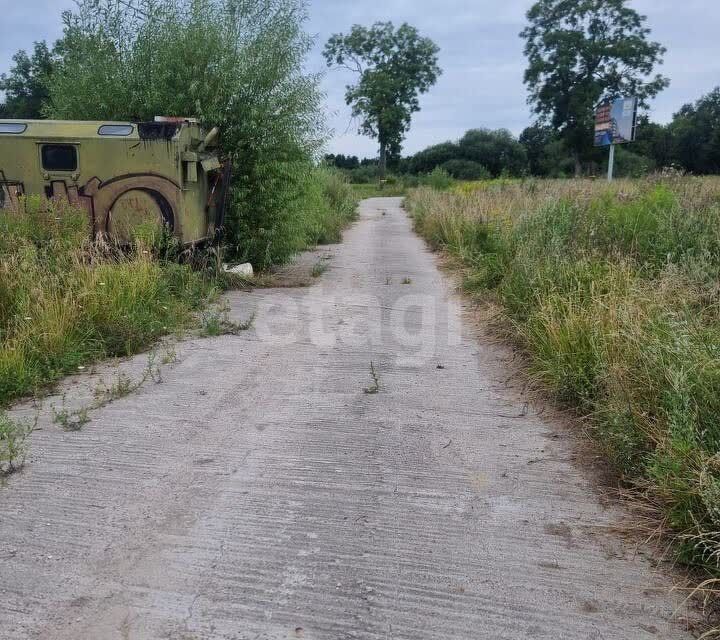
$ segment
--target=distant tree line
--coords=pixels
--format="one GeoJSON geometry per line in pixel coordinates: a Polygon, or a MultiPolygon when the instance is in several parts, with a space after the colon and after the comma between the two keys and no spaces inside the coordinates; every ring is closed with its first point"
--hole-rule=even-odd
{"type": "Polygon", "coordinates": [[[327,164],[340,169],[351,170],[357,169],[361,167],[372,166],[378,165],[379,160],[375,158],[365,158],[361,159],[357,156],[346,156],[342,154],[327,154],[324,159],[327,164]]]}
{"type": "MultiPolygon", "coordinates": [[[[391,160],[390,168],[397,173],[418,175],[430,173],[439,167],[456,179],[473,180],[507,176],[570,177],[576,172],[576,156],[562,135],[551,126],[538,123],[525,129],[518,138],[506,130],[472,129],[458,141],[450,141],[433,145],[407,158],[391,160]]],[[[720,86],[695,102],[684,105],[668,124],[654,123],[645,114],[639,117],[636,143],[618,146],[616,156],[618,176],[638,176],[671,167],[693,174],[720,174],[720,86]]],[[[363,182],[377,175],[371,170],[379,162],[375,159],[359,159],[355,156],[332,155],[325,157],[328,163],[351,172],[363,182]]],[[[590,175],[602,173],[606,168],[607,149],[591,149],[584,152],[583,172],[590,175]]]]}
{"type": "Polygon", "coordinates": [[[408,158],[404,167],[407,172],[416,174],[429,173],[437,167],[443,168],[452,176],[459,179],[476,179],[496,177],[504,173],[511,175],[522,175],[527,169],[527,154],[525,149],[509,131],[503,130],[474,129],[469,131],[457,142],[447,142],[432,146],[408,158]]]}

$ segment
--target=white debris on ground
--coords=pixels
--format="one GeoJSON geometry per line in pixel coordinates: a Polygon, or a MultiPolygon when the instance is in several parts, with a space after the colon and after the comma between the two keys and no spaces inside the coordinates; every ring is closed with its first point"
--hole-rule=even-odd
{"type": "Polygon", "coordinates": [[[253,266],[249,263],[245,263],[234,266],[226,265],[228,264],[223,265],[225,272],[246,277],[253,277],[254,273],[253,266]]]}

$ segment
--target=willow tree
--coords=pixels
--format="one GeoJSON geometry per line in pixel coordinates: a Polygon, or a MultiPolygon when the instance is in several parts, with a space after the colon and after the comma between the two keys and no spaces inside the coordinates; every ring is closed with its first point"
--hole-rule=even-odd
{"type": "Polygon", "coordinates": [[[399,154],[404,137],[410,126],[412,114],[420,110],[419,95],[427,92],[435,83],[441,73],[438,63],[439,48],[430,38],[420,36],[416,28],[404,23],[396,30],[391,22],[376,23],[370,28],[354,25],[348,35],[334,34],[325,46],[324,55],[329,67],[342,67],[358,75],[357,82],[346,87],[346,103],[352,107],[352,116],[361,118],[359,132],[377,139],[379,143],[380,168],[382,173],[386,171],[388,155],[399,154]]]}

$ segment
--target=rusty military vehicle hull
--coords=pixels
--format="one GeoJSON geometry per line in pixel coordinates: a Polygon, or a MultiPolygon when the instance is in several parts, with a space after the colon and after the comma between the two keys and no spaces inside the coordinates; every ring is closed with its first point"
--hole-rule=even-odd
{"type": "Polygon", "coordinates": [[[63,199],[87,211],[90,234],[94,237],[103,236],[121,243],[130,242],[138,228],[154,227],[167,229],[185,245],[194,245],[214,239],[222,232],[230,175],[230,162],[224,161],[215,150],[218,130],[206,132],[193,119],[157,118],[151,123],[30,120],[0,120],[0,209],[19,209],[23,196],[34,194],[50,199],[63,199]]]}

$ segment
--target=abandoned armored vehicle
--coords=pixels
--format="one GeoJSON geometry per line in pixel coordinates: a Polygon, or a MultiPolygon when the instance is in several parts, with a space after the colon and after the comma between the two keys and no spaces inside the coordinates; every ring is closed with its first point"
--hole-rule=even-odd
{"type": "Polygon", "coordinates": [[[87,211],[91,237],[104,236],[121,243],[130,242],[137,227],[151,225],[167,229],[185,245],[195,245],[215,238],[222,229],[230,174],[230,162],[223,162],[217,152],[218,129],[205,132],[195,120],[157,117],[152,123],[29,120],[0,120],[0,209],[17,209],[23,195],[38,194],[49,199],[62,198],[87,211]]]}

